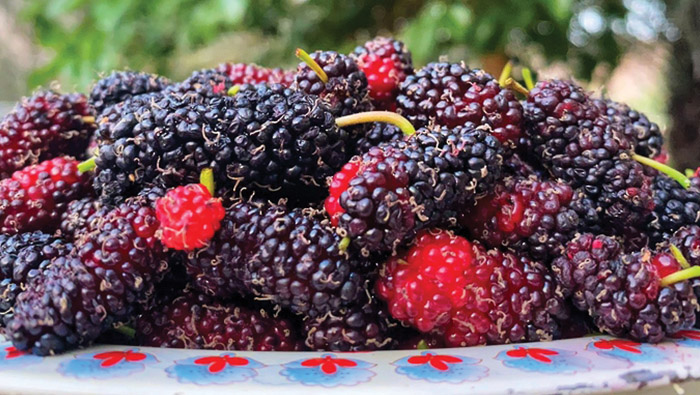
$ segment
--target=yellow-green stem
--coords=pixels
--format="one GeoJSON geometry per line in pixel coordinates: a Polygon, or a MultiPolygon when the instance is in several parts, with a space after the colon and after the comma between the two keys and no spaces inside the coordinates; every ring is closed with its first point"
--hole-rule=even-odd
{"type": "Polygon", "coordinates": [[[82,173],[84,173],[92,170],[95,169],[96,165],[96,159],[94,156],[78,164],[78,171],[82,173]]]}
{"type": "Polygon", "coordinates": [[[689,268],[681,270],[666,276],[660,280],[660,286],[668,286],[676,283],[694,278],[700,277],[700,266],[694,266],[689,268]]]}
{"type": "Polygon", "coordinates": [[[235,96],[240,90],[240,85],[234,85],[227,91],[227,95],[230,96],[235,96]]]}
{"type": "Polygon", "coordinates": [[[529,92],[528,89],[523,86],[518,82],[512,78],[508,78],[505,83],[505,87],[520,93],[526,96],[530,93],[529,92]]]}
{"type": "Polygon", "coordinates": [[[214,196],[215,190],[215,183],[213,173],[213,169],[209,168],[206,168],[200,172],[200,183],[205,186],[211,195],[214,196]]]}
{"type": "Polygon", "coordinates": [[[512,72],[512,68],[513,66],[511,61],[508,61],[503,68],[499,77],[498,82],[501,87],[505,87],[506,80],[509,78],[512,72]]]}
{"type": "Polygon", "coordinates": [[[691,169],[686,169],[685,171],[685,175],[689,178],[694,176],[695,175],[695,171],[691,169]]]}
{"type": "Polygon", "coordinates": [[[95,123],[96,120],[94,116],[82,116],[81,118],[84,123],[95,123]]]}
{"type": "Polygon", "coordinates": [[[675,258],[679,263],[683,269],[685,269],[690,268],[690,264],[684,256],[682,252],[679,248],[674,245],[670,245],[670,249],[672,253],[675,258]]]}
{"type": "Polygon", "coordinates": [[[346,251],[350,244],[351,240],[349,237],[343,237],[339,243],[339,246],[338,246],[341,251],[346,251]]]}
{"type": "Polygon", "coordinates": [[[336,124],[338,127],[342,127],[359,124],[377,122],[384,122],[392,124],[398,127],[405,135],[410,136],[416,133],[414,126],[404,117],[396,113],[388,111],[369,111],[349,115],[336,118],[336,124]]]}
{"type": "Polygon", "coordinates": [[[416,347],[417,350],[425,350],[429,349],[429,347],[427,343],[424,339],[421,339],[418,343],[416,347]]]}
{"type": "Polygon", "coordinates": [[[531,70],[528,68],[523,68],[522,73],[523,79],[525,83],[525,87],[529,90],[531,90],[535,87],[534,81],[531,70]]]}
{"type": "Polygon", "coordinates": [[[301,48],[296,48],[296,56],[305,63],[316,73],[320,80],[324,83],[328,83],[328,77],[327,75],[317,62],[313,60],[309,54],[301,48]]]}
{"type": "Polygon", "coordinates": [[[133,339],[134,338],[136,333],[134,329],[126,325],[118,325],[120,326],[115,326],[113,329],[117,332],[122,334],[128,337],[133,339]]]}
{"type": "Polygon", "coordinates": [[[653,168],[665,174],[678,182],[682,187],[686,188],[686,189],[690,187],[691,183],[689,178],[679,171],[667,165],[661,163],[654,160],[637,154],[633,154],[632,157],[637,161],[643,164],[653,168]]]}

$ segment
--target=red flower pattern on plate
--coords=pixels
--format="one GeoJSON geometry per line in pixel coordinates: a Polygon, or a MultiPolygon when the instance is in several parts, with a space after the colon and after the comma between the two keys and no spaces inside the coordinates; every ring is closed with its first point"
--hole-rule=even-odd
{"type": "Polygon", "coordinates": [[[529,357],[537,361],[544,363],[551,363],[552,361],[548,356],[558,355],[558,352],[542,348],[527,348],[519,347],[515,349],[507,351],[506,354],[508,357],[515,358],[524,358],[529,357]]]}
{"type": "Polygon", "coordinates": [[[449,364],[454,364],[463,362],[462,359],[454,356],[446,355],[441,355],[429,353],[423,355],[415,356],[408,358],[407,362],[411,364],[418,365],[429,364],[433,368],[441,371],[445,371],[449,370],[449,364]]]}
{"type": "Polygon", "coordinates": [[[19,357],[26,354],[26,352],[24,351],[19,350],[15,347],[13,346],[12,346],[4,348],[6,352],[5,359],[11,359],[19,357]]]}
{"type": "Polygon", "coordinates": [[[642,351],[637,347],[641,347],[641,343],[620,339],[614,339],[612,340],[600,340],[593,343],[594,347],[604,350],[612,350],[616,348],[628,352],[638,354],[642,354],[642,351]]]}
{"type": "Polygon", "coordinates": [[[208,370],[211,373],[217,373],[222,371],[228,366],[245,366],[249,364],[249,361],[245,358],[223,355],[225,356],[217,356],[203,357],[198,359],[194,361],[195,364],[200,365],[209,365],[208,370]]]}
{"type": "Polygon", "coordinates": [[[93,356],[94,359],[99,359],[104,361],[99,365],[105,368],[117,365],[118,364],[123,361],[130,362],[137,362],[146,359],[146,355],[142,353],[134,352],[131,349],[126,351],[116,351],[100,353],[93,356]]]}
{"type": "Polygon", "coordinates": [[[331,356],[326,356],[321,358],[314,358],[306,360],[301,363],[301,366],[308,367],[316,367],[320,366],[323,373],[328,374],[333,374],[337,372],[337,367],[349,368],[357,366],[357,363],[353,361],[348,359],[338,358],[334,358],[331,356]]]}
{"type": "Polygon", "coordinates": [[[700,331],[690,330],[681,330],[670,336],[673,338],[680,339],[685,338],[693,340],[700,341],[700,331]]]}

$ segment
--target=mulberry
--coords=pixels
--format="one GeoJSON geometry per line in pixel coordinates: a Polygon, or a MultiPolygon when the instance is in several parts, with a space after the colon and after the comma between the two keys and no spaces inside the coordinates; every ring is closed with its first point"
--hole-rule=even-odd
{"type": "Polygon", "coordinates": [[[59,94],[52,91],[39,91],[29,98],[25,98],[9,113],[0,120],[0,179],[10,177],[14,172],[43,161],[64,155],[80,158],[84,155],[90,139],[95,129],[94,117],[88,105],[87,98],[81,94],[59,94]]]}

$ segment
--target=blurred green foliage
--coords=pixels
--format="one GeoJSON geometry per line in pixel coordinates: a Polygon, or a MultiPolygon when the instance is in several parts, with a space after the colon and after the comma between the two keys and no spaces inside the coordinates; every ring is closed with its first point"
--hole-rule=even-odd
{"type": "Polygon", "coordinates": [[[472,0],[467,2],[442,0],[153,0],[28,0],[22,14],[24,19],[34,27],[37,42],[51,53],[50,61],[32,74],[29,83],[32,87],[57,79],[80,88],[88,86],[100,72],[118,68],[143,69],[176,78],[184,77],[177,66],[182,59],[230,34],[249,32],[267,43],[264,50],[245,55],[251,48],[229,48],[243,55],[238,57],[266,65],[294,65],[293,48],[350,50],[356,45],[376,34],[393,34],[405,41],[413,51],[415,63],[421,65],[448,53],[451,60],[472,59],[491,54],[521,57],[529,53],[543,55],[546,60],[567,60],[580,78],[587,78],[599,61],[615,65],[621,52],[629,41],[626,35],[613,32],[610,21],[619,20],[629,11],[622,0],[472,0]],[[601,29],[582,29],[579,22],[581,10],[594,10],[603,24],[601,29]]]}

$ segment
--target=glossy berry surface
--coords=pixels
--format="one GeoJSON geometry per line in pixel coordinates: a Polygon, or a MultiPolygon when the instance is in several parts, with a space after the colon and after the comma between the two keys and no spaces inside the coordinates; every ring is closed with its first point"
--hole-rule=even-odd
{"type": "Polygon", "coordinates": [[[72,245],[59,238],[37,231],[10,236],[0,235],[0,315],[5,323],[11,318],[16,297],[20,292],[28,287],[31,280],[41,275],[43,271],[50,265],[53,259],[66,254],[74,247],[72,245]]]}
{"type": "Polygon", "coordinates": [[[269,69],[255,64],[237,63],[224,63],[218,66],[217,70],[227,74],[233,85],[268,83],[277,83],[288,87],[292,85],[294,81],[294,72],[285,70],[278,68],[269,69]]]}
{"type": "Polygon", "coordinates": [[[190,184],[185,186],[174,188],[156,202],[156,215],[160,223],[162,234],[160,238],[164,245],[170,248],[187,251],[196,249],[205,246],[220,227],[220,223],[225,213],[220,199],[213,198],[205,186],[201,184],[190,184]]]}
{"type": "Polygon", "coordinates": [[[256,351],[298,351],[302,349],[302,343],[292,321],[274,316],[264,310],[251,309],[243,305],[220,303],[205,296],[192,293],[186,293],[172,301],[141,315],[137,321],[138,338],[141,345],[155,347],[256,351]]]}
{"type": "Polygon", "coordinates": [[[129,71],[115,71],[96,82],[90,91],[89,101],[96,114],[100,114],[108,107],[116,104],[135,96],[147,93],[161,91],[170,85],[170,81],[167,78],[148,73],[129,71]]]}
{"type": "Polygon", "coordinates": [[[347,232],[346,236],[358,247],[367,251],[392,251],[413,231],[415,224],[408,188],[409,182],[408,174],[403,167],[408,158],[400,151],[392,148],[381,149],[374,148],[361,157],[356,157],[333,177],[325,204],[325,208],[331,219],[332,224],[339,226],[347,232]]]}
{"type": "Polygon", "coordinates": [[[579,217],[575,210],[570,207],[574,192],[568,184],[552,181],[543,181],[533,175],[525,178],[518,177],[508,178],[499,183],[489,195],[479,200],[475,207],[466,209],[460,218],[460,222],[467,227],[473,236],[490,247],[504,246],[526,254],[530,257],[548,262],[552,258],[558,256],[566,243],[579,228],[579,217]]]}
{"type": "Polygon", "coordinates": [[[557,319],[567,318],[568,314],[564,301],[555,295],[552,281],[543,265],[515,255],[494,250],[487,251],[483,246],[445,231],[421,234],[415,244],[405,255],[392,258],[382,267],[377,285],[378,295],[386,301],[392,316],[424,332],[439,330],[448,346],[472,346],[482,344],[495,344],[552,338],[558,336],[559,330],[557,319]]]}
{"type": "Polygon", "coordinates": [[[432,123],[449,127],[463,126],[469,123],[477,126],[486,125],[491,126],[491,133],[506,146],[515,147],[521,135],[522,106],[511,90],[501,88],[498,83],[490,74],[478,69],[469,69],[463,64],[442,63],[431,63],[406,78],[400,87],[400,92],[397,98],[397,111],[406,117],[417,127],[426,126],[432,123]]]}
{"type": "Polygon", "coordinates": [[[0,178],[10,177],[12,173],[27,166],[36,164],[42,161],[63,155],[67,155],[80,158],[84,155],[90,139],[95,129],[95,123],[86,97],[81,94],[61,94],[51,91],[39,91],[30,97],[22,99],[11,112],[0,119],[0,178]]]}
{"type": "Polygon", "coordinates": [[[0,232],[4,234],[13,234],[36,230],[49,232],[58,227],[61,216],[71,201],[81,198],[89,193],[89,175],[79,173],[78,168],[78,162],[73,159],[65,157],[54,158],[15,172],[12,177],[0,181],[0,232]]]}
{"type": "Polygon", "coordinates": [[[598,329],[614,336],[625,337],[639,341],[655,343],[661,341],[665,336],[693,326],[696,320],[697,301],[693,292],[691,281],[681,281],[664,287],[659,283],[663,277],[680,270],[681,266],[668,251],[653,252],[647,249],[627,254],[622,252],[622,247],[617,240],[607,236],[598,236],[585,232],[568,243],[564,255],[554,261],[552,267],[560,292],[565,296],[570,296],[575,307],[588,313],[598,329]]]}
{"type": "Polygon", "coordinates": [[[391,110],[395,105],[395,100],[399,90],[399,84],[405,80],[406,76],[413,73],[413,66],[410,52],[402,42],[391,38],[377,37],[354,49],[354,55],[359,67],[366,74],[370,95],[376,107],[391,110]]]}
{"type": "Polygon", "coordinates": [[[89,345],[115,322],[128,319],[138,309],[147,308],[151,305],[155,287],[169,270],[163,247],[155,236],[159,224],[149,201],[142,196],[128,200],[107,212],[96,221],[91,222],[84,234],[74,242],[74,247],[68,254],[57,257],[41,276],[37,277],[26,290],[17,296],[14,314],[7,327],[7,334],[17,348],[30,351],[40,355],[47,355],[89,345]]]}

